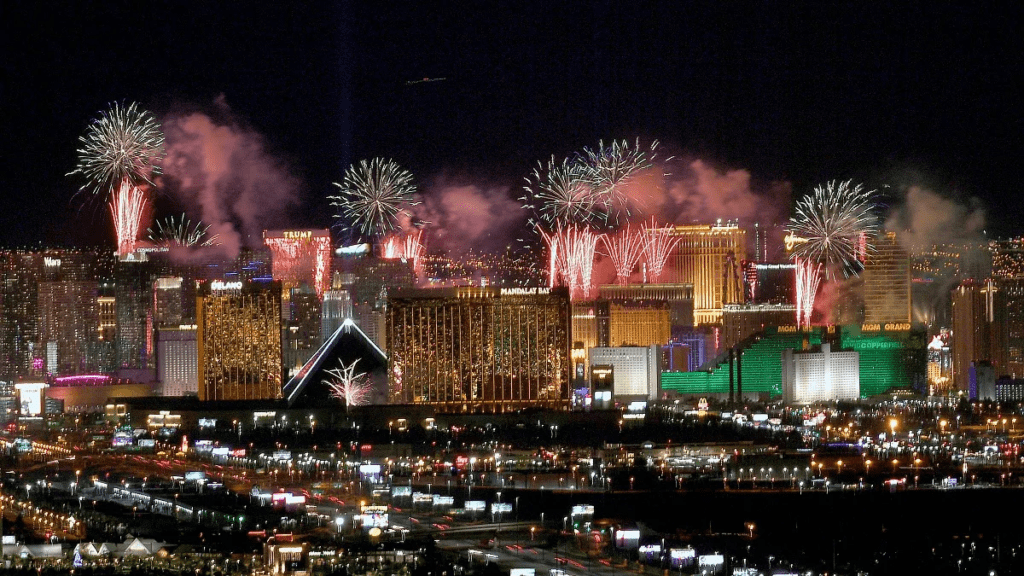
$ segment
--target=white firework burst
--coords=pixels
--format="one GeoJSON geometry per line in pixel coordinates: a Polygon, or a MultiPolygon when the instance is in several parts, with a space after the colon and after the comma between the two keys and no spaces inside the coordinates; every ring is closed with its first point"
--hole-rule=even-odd
{"type": "Polygon", "coordinates": [[[334,183],[340,190],[340,195],[327,197],[332,200],[331,205],[341,209],[336,217],[348,221],[352,227],[368,236],[381,237],[398,227],[398,216],[409,207],[419,204],[414,197],[416,190],[412,173],[402,168],[394,161],[375,157],[373,160],[363,160],[351,166],[346,172],[342,183],[334,183]]]}
{"type": "Polygon", "coordinates": [[[790,219],[789,232],[799,240],[793,244],[792,257],[822,264],[826,277],[835,277],[840,271],[845,275],[857,273],[863,253],[871,250],[871,246],[866,244],[866,239],[873,237],[879,223],[873,212],[875,207],[875,191],[865,189],[861,184],[853,185],[851,180],[841,182],[832,181],[816,187],[812,194],[806,196],[797,203],[794,216],[790,219]]]}

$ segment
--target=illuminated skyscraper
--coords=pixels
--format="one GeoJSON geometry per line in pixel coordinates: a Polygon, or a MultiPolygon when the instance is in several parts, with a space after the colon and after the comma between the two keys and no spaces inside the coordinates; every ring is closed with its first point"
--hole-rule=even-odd
{"type": "Polygon", "coordinates": [[[321,339],[325,341],[341,326],[344,321],[353,317],[353,308],[351,296],[347,289],[332,289],[325,292],[322,305],[321,316],[321,339]]]}
{"type": "Polygon", "coordinates": [[[969,370],[973,362],[992,362],[997,334],[996,329],[997,286],[991,281],[982,282],[966,281],[955,289],[952,296],[953,379],[955,387],[960,390],[968,390],[970,380],[969,370]]]}
{"type": "Polygon", "coordinates": [[[37,287],[37,337],[34,358],[42,361],[42,368],[49,374],[66,375],[110,369],[112,365],[112,346],[103,343],[99,329],[99,278],[107,274],[103,252],[92,250],[66,249],[47,249],[42,251],[42,266],[37,287]]]}
{"type": "Polygon", "coordinates": [[[330,287],[331,277],[331,237],[327,229],[309,230],[264,231],[264,243],[272,252],[272,274],[275,281],[280,281],[282,285],[282,318],[284,322],[283,345],[283,362],[289,376],[300,369],[321,344],[321,298],[330,287]]]}
{"type": "Polygon", "coordinates": [[[911,321],[911,302],[910,261],[909,254],[899,246],[895,233],[887,231],[874,240],[874,250],[869,250],[864,265],[863,275],[864,323],[907,323],[911,321]]]}
{"type": "Polygon", "coordinates": [[[298,230],[264,231],[264,242],[272,253],[272,273],[274,280],[281,281],[285,291],[305,284],[312,287],[320,297],[330,286],[331,242],[329,230],[324,229],[318,230],[298,230]]]}
{"type": "Polygon", "coordinates": [[[40,346],[46,353],[45,367],[48,373],[64,375],[94,371],[99,368],[90,356],[90,352],[98,338],[97,326],[99,322],[97,296],[97,281],[45,281],[39,283],[39,326],[40,346]]]}
{"type": "Polygon", "coordinates": [[[283,341],[283,364],[289,378],[296,373],[306,362],[321,344],[321,302],[316,293],[309,285],[304,285],[289,290],[289,300],[288,305],[291,309],[291,319],[285,322],[283,341]]]}
{"type": "Polygon", "coordinates": [[[996,281],[1000,289],[997,295],[998,305],[996,319],[997,324],[999,349],[997,356],[997,362],[1000,369],[998,376],[1008,376],[1012,379],[1019,379],[1024,378],[1024,276],[1011,279],[1004,279],[996,281]]]}
{"type": "Polygon", "coordinates": [[[153,365],[153,352],[154,304],[153,289],[154,281],[161,275],[162,264],[155,261],[119,261],[114,267],[114,282],[115,304],[117,311],[117,355],[119,367],[127,369],[151,369],[153,365]]]}
{"type": "Polygon", "coordinates": [[[281,306],[281,284],[277,282],[213,281],[199,285],[197,307],[199,394],[200,400],[247,400],[280,398],[282,385],[281,306]]]}
{"type": "Polygon", "coordinates": [[[198,391],[198,351],[196,327],[191,325],[182,325],[175,327],[163,327],[157,330],[157,379],[160,383],[161,396],[171,396],[197,395],[198,391]]]}
{"type": "Polygon", "coordinates": [[[618,302],[664,302],[668,304],[670,311],[670,320],[672,329],[691,328],[694,324],[694,287],[690,284],[633,284],[629,285],[603,285],[599,287],[599,297],[618,302]]]}
{"type": "Polygon", "coordinates": [[[162,277],[156,279],[153,286],[154,296],[154,323],[155,327],[176,326],[183,324],[183,279],[179,277],[162,277]]]}
{"type": "Polygon", "coordinates": [[[389,362],[389,397],[391,403],[431,405],[442,411],[500,412],[528,407],[567,408],[569,403],[570,357],[570,308],[568,292],[564,289],[528,288],[452,288],[448,289],[414,290],[391,295],[388,302],[386,322],[389,362]]]}
{"type": "Polygon", "coordinates": [[[653,345],[661,346],[667,344],[671,338],[670,309],[668,303],[661,301],[639,302],[610,302],[609,307],[609,345],[614,346],[633,346],[645,347],[653,345]]]}
{"type": "Polygon", "coordinates": [[[715,224],[711,225],[698,225],[676,226],[671,229],[673,235],[681,239],[670,255],[665,276],[673,283],[688,283],[693,284],[695,324],[711,324],[720,322],[723,304],[744,302],[741,262],[746,259],[746,231],[733,224],[715,224]]]}

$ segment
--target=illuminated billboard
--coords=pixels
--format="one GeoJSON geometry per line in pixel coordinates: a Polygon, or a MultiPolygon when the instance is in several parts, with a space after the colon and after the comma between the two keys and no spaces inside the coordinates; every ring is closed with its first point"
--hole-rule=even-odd
{"type": "Polygon", "coordinates": [[[44,382],[22,382],[15,384],[15,388],[18,394],[21,411],[21,416],[37,416],[43,414],[44,400],[44,391],[49,385],[44,382]]]}
{"type": "Polygon", "coordinates": [[[696,559],[696,551],[692,548],[686,548],[680,549],[674,548],[669,551],[670,560],[672,568],[678,569],[684,567],[688,567],[693,565],[696,559]]]}
{"type": "Polygon", "coordinates": [[[718,567],[724,565],[724,556],[720,554],[713,554],[711,555],[702,555],[698,557],[698,565],[701,567],[718,567]]]}
{"type": "Polygon", "coordinates": [[[571,514],[573,518],[580,517],[583,519],[591,519],[594,514],[594,505],[574,505],[571,510],[571,514]]]}
{"type": "Polygon", "coordinates": [[[362,506],[362,513],[359,518],[365,531],[375,528],[382,530],[388,528],[389,524],[388,506],[362,506]]]}
{"type": "Polygon", "coordinates": [[[620,530],[615,533],[615,544],[617,548],[632,549],[637,548],[638,546],[640,535],[640,530],[630,529],[628,530],[620,530]]]}

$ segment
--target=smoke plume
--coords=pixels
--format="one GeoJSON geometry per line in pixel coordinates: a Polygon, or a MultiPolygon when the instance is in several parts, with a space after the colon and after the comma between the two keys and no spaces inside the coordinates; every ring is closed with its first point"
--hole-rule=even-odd
{"type": "Polygon", "coordinates": [[[454,255],[460,255],[472,251],[479,253],[501,251],[510,243],[525,222],[525,215],[519,203],[512,199],[509,187],[461,181],[446,175],[440,175],[426,188],[421,204],[415,207],[415,217],[425,222],[431,251],[439,250],[454,255]]]}
{"type": "MultiPolygon", "coordinates": [[[[743,226],[752,228],[754,223],[761,223],[772,237],[767,240],[767,246],[780,246],[785,224],[788,220],[792,188],[790,182],[778,181],[759,186],[754,182],[750,172],[744,169],[719,169],[699,159],[687,161],[676,158],[638,175],[627,188],[633,205],[640,212],[657,218],[659,222],[677,224],[711,223],[717,220],[737,220],[743,226]]],[[[756,257],[752,250],[748,250],[750,258],[756,257]]],[[[754,237],[748,238],[753,249],[754,237]]]]}
{"type": "Polygon", "coordinates": [[[262,230],[285,225],[282,213],[299,202],[298,192],[299,182],[284,163],[269,152],[262,136],[237,121],[221,96],[215,101],[216,109],[212,115],[201,112],[172,115],[163,120],[167,150],[161,187],[192,214],[198,214],[203,223],[210,226],[208,234],[218,234],[222,250],[229,256],[234,256],[242,246],[254,246],[262,243],[262,230]]]}
{"type": "Polygon", "coordinates": [[[937,244],[978,241],[983,241],[983,230],[985,223],[985,211],[978,199],[970,197],[967,204],[962,204],[935,192],[918,186],[911,186],[906,191],[900,203],[895,206],[886,218],[885,229],[896,232],[902,245],[908,249],[928,247],[937,244]]]}
{"type": "Polygon", "coordinates": [[[936,266],[943,272],[913,285],[913,321],[936,326],[948,326],[950,322],[950,292],[961,279],[968,277],[985,277],[988,273],[989,260],[984,245],[985,210],[978,198],[970,198],[964,203],[917,185],[907,187],[886,218],[885,228],[896,233],[900,245],[910,253],[927,253],[932,246],[955,245],[955,249],[942,251],[960,255],[955,266],[936,266]],[[960,275],[954,275],[953,270],[958,270],[960,275]]]}

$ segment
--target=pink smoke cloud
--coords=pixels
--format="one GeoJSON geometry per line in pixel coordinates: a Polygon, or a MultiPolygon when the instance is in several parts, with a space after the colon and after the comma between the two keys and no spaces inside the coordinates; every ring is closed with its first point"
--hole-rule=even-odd
{"type": "Polygon", "coordinates": [[[163,120],[167,150],[161,187],[209,226],[208,234],[219,234],[222,251],[232,257],[243,245],[260,245],[264,229],[281,227],[286,220],[283,216],[289,208],[299,204],[298,188],[300,184],[284,163],[269,152],[262,136],[234,120],[222,97],[215,102],[222,120],[214,120],[211,116],[201,112],[170,116],[163,120]]]}
{"type": "Polygon", "coordinates": [[[522,227],[526,216],[519,203],[512,199],[508,187],[469,183],[454,182],[449,177],[439,176],[427,189],[422,198],[422,203],[413,209],[417,218],[428,223],[424,226],[432,249],[438,249],[454,254],[462,254],[472,250],[477,252],[503,249],[522,227]]]}

